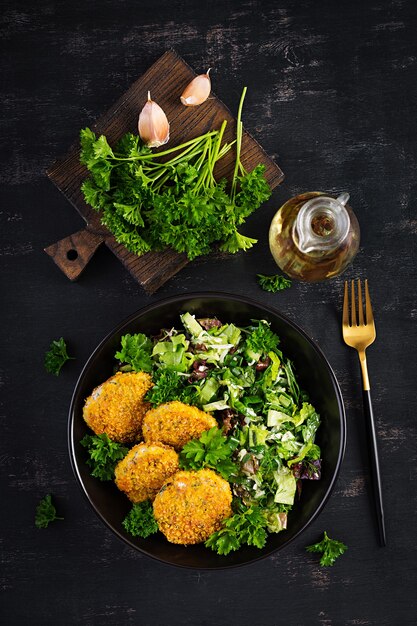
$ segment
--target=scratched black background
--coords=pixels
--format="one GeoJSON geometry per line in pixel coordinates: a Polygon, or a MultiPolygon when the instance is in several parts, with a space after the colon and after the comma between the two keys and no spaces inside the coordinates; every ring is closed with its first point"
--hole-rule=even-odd
{"type": "Polygon", "coordinates": [[[416,216],[417,4],[412,1],[245,1],[73,0],[69,2],[4,0],[1,22],[1,227],[2,293],[1,408],[2,523],[1,622],[6,625],[215,625],[400,625],[416,623],[416,339],[416,216]],[[67,411],[75,381],[88,355],[113,325],[139,308],[164,296],[203,289],[222,289],[248,295],[278,308],[304,327],[326,353],[339,379],[346,403],[349,432],[345,460],[334,494],[320,517],[289,547],[262,562],[235,570],[204,572],[178,570],[153,561],[126,547],[101,524],[83,498],[70,469],[66,438],[67,411]],[[190,264],[154,296],[148,298],[107,248],[100,249],[77,284],[70,284],[41,249],[83,227],[82,219],[43,175],[46,167],[74,141],[80,128],[95,121],[166,48],[173,47],[199,72],[211,67],[215,92],[234,111],[244,84],[248,86],[243,123],[282,167],[287,178],[266,205],[248,222],[246,232],[260,239],[254,250],[227,260],[207,259],[190,264]],[[306,190],[348,191],[362,228],[361,250],[345,278],[369,277],[379,338],[368,354],[378,432],[387,523],[388,548],[378,549],[371,505],[358,367],[355,354],[342,344],[339,325],[343,279],[315,285],[298,284],[276,296],[260,291],[254,280],[255,272],[273,273],[275,268],[267,246],[267,228],[276,209],[289,197],[306,190]],[[322,569],[303,547],[317,540],[324,529],[350,546],[333,568],[322,569]],[[43,370],[43,355],[52,339],[64,335],[75,358],[56,379],[43,370]],[[43,531],[34,528],[34,510],[39,498],[51,491],[64,520],[43,531]]]}

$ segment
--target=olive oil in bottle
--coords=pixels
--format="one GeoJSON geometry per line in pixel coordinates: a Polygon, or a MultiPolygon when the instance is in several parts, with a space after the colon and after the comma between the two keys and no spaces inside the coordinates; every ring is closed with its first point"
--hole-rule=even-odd
{"type": "Polygon", "coordinates": [[[358,221],[351,208],[347,204],[350,195],[344,192],[336,199],[321,192],[309,192],[297,196],[287,201],[278,211],[272,220],[269,232],[269,242],[272,255],[281,270],[291,277],[302,281],[317,282],[339,275],[353,259],[359,249],[360,233],[358,221]]]}

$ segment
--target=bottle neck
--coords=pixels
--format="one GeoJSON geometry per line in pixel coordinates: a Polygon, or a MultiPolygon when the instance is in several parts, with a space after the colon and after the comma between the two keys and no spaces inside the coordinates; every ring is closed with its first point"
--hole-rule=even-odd
{"type": "Polygon", "coordinates": [[[350,219],[349,214],[344,205],[349,198],[349,194],[343,194],[336,199],[324,195],[316,197],[303,204],[294,223],[293,236],[294,242],[303,254],[316,254],[322,257],[331,254],[339,248],[347,237],[350,227],[350,219]]]}

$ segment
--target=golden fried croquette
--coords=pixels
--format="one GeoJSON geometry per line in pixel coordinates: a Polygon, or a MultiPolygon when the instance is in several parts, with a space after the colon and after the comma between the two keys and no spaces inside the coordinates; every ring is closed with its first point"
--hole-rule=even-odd
{"type": "Polygon", "coordinates": [[[155,498],[153,506],[154,514],[160,530],[171,543],[187,545],[204,542],[212,533],[220,529],[223,520],[232,515],[231,503],[232,495],[229,483],[211,470],[207,469],[196,471],[180,471],[171,477],[163,486],[155,498]]]}
{"type": "Polygon", "coordinates": [[[129,452],[117,465],[115,469],[115,481],[118,488],[125,493],[132,502],[136,503],[149,499],[153,500],[165,481],[179,470],[178,458],[178,454],[171,448],[162,444],[152,444],[140,443],[132,448],[129,452]]]}
{"type": "Polygon", "coordinates": [[[193,439],[198,439],[203,432],[213,427],[218,426],[216,420],[209,414],[202,411],[196,407],[184,404],[178,401],[173,401],[159,406],[147,412],[143,421],[143,436],[146,442],[151,442],[158,441],[171,446],[179,450],[189,441],[193,439]]]}
{"type": "Polygon", "coordinates": [[[132,443],[141,439],[143,418],[146,412],[150,408],[150,404],[144,401],[145,394],[153,385],[150,374],[141,372],[123,373],[119,372],[94,389],[91,395],[86,400],[83,410],[83,418],[96,435],[106,433],[110,439],[122,443],[132,443]]]}

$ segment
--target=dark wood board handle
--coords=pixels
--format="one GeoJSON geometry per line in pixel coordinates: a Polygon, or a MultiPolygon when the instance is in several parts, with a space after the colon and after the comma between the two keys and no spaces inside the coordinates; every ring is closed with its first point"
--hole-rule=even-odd
{"type": "Polygon", "coordinates": [[[55,243],[44,249],[47,254],[51,257],[56,264],[65,274],[71,281],[78,279],[98,247],[105,241],[103,236],[92,232],[85,228],[55,243]]]}

